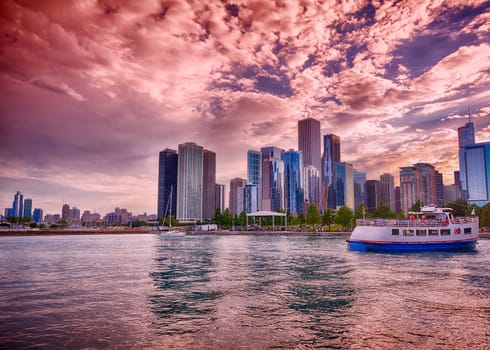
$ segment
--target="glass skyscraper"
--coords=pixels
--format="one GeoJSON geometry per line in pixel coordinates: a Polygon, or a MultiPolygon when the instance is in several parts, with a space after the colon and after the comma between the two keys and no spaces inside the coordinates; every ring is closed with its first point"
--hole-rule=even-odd
{"type": "Polygon", "coordinates": [[[247,179],[250,184],[255,184],[257,189],[257,210],[261,210],[262,204],[262,153],[258,151],[250,150],[247,153],[247,179]]]}
{"type": "Polygon", "coordinates": [[[177,182],[178,160],[177,151],[170,149],[165,149],[159,153],[159,166],[158,187],[158,191],[157,214],[159,219],[164,217],[166,208],[169,201],[170,192],[172,189],[172,207],[168,209],[168,216],[171,210],[172,216],[176,216],[177,200],[177,182]]]}
{"type": "Polygon", "coordinates": [[[23,212],[22,216],[27,218],[30,219],[32,218],[32,199],[30,198],[28,198],[24,200],[24,203],[23,212]]]}
{"type": "Polygon", "coordinates": [[[490,201],[490,142],[485,143],[481,143],[465,146],[463,150],[464,163],[465,167],[459,171],[463,184],[463,188],[467,194],[467,199],[469,204],[475,204],[481,207],[490,201]]]}
{"type": "Polygon", "coordinates": [[[367,202],[366,201],[366,172],[354,172],[353,176],[354,182],[354,206],[356,210],[360,205],[362,205],[366,206],[367,202]]]}
{"type": "Polygon", "coordinates": [[[284,190],[285,196],[285,203],[287,211],[296,215],[303,214],[304,200],[304,192],[303,167],[302,152],[300,151],[290,150],[282,154],[282,159],[284,163],[284,170],[285,186],[284,190]]]}
{"type": "Polygon", "coordinates": [[[475,144],[475,137],[474,126],[471,120],[462,127],[458,128],[459,163],[460,173],[460,183],[456,183],[460,188],[461,194],[463,199],[469,199],[469,197],[467,185],[468,185],[466,167],[465,147],[470,145],[475,144]]]}
{"type": "Polygon", "coordinates": [[[354,182],[353,175],[354,173],[352,164],[347,163],[343,162],[344,163],[335,163],[336,172],[335,181],[335,189],[336,207],[346,206],[354,211],[354,182]]]}
{"type": "Polygon", "coordinates": [[[216,177],[216,153],[205,149],[203,152],[203,215],[203,219],[213,219],[216,207],[215,205],[216,197],[215,193],[216,177]]]}
{"type": "Polygon", "coordinates": [[[336,163],[340,163],[341,159],[340,154],[340,137],[333,134],[324,135],[324,147],[322,159],[322,208],[336,208],[337,204],[335,183],[336,171],[336,163]]]}
{"type": "Polygon", "coordinates": [[[304,168],[304,200],[311,204],[315,204],[318,208],[320,201],[320,184],[321,186],[320,177],[320,170],[315,167],[316,166],[310,165],[306,165],[304,168]]]}
{"type": "Polygon", "coordinates": [[[303,158],[303,162],[304,166],[312,165],[319,170],[321,169],[321,138],[320,121],[312,118],[306,118],[298,121],[298,150],[302,152],[303,158]]]}
{"type": "Polygon", "coordinates": [[[284,172],[285,170],[284,163],[281,159],[273,158],[269,158],[269,162],[270,166],[269,168],[270,172],[269,176],[270,178],[270,211],[277,211],[280,209],[285,209],[285,198],[284,189],[285,185],[284,172]]]}

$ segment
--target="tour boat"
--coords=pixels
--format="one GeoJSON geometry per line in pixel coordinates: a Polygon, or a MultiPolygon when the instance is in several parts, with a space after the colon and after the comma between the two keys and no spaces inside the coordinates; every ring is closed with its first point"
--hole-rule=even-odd
{"type": "Polygon", "coordinates": [[[473,211],[471,217],[454,217],[453,213],[451,208],[422,207],[420,212],[409,212],[409,220],[389,219],[359,219],[356,226],[347,242],[350,250],[359,251],[378,251],[387,252],[410,251],[437,250],[470,250],[475,249],[478,238],[478,220],[473,211]]]}

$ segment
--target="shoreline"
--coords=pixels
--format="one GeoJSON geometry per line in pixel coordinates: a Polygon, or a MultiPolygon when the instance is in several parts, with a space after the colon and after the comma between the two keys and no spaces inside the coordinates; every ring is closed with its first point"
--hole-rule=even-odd
{"type": "MultiPolygon", "coordinates": [[[[42,236],[55,236],[78,235],[106,235],[129,234],[159,234],[161,231],[153,230],[130,229],[118,230],[58,230],[14,230],[10,231],[4,230],[0,230],[0,237],[42,236]]],[[[216,231],[187,231],[186,236],[290,236],[335,237],[349,237],[351,232],[324,231],[318,232],[284,231],[231,231],[220,230],[216,231]]],[[[490,239],[490,232],[481,232],[479,235],[479,239],[490,239]]]]}

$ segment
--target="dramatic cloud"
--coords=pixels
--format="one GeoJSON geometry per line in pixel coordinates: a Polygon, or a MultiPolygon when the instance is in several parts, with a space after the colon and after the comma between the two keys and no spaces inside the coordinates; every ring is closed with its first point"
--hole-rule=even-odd
{"type": "Polygon", "coordinates": [[[323,1],[303,0],[283,2],[263,1],[114,1],[110,0],[64,1],[24,1],[4,0],[0,4],[0,209],[10,206],[13,193],[19,189],[47,212],[59,212],[63,201],[71,205],[104,213],[119,205],[137,213],[156,211],[158,151],[167,147],[176,149],[179,143],[193,141],[217,153],[217,181],[228,185],[231,178],[246,175],[246,150],[273,145],[284,148],[297,148],[297,121],[307,115],[321,120],[323,133],[335,133],[341,137],[342,158],[373,179],[386,171],[398,176],[398,168],[417,162],[431,162],[442,172],[446,183],[452,183],[452,172],[457,169],[457,128],[464,124],[470,106],[478,141],[490,141],[490,3],[486,1],[323,1]]]}

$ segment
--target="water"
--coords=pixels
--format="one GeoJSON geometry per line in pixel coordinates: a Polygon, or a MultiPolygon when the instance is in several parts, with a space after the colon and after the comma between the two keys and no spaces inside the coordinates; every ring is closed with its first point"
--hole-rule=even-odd
{"type": "Polygon", "coordinates": [[[198,236],[163,240],[156,235],[117,235],[84,236],[0,237],[0,348],[11,349],[67,348],[72,349],[161,349],[279,349],[283,348],[394,349],[488,349],[490,345],[490,240],[480,240],[477,252],[447,253],[382,254],[349,252],[343,238],[306,237],[198,236]]]}

